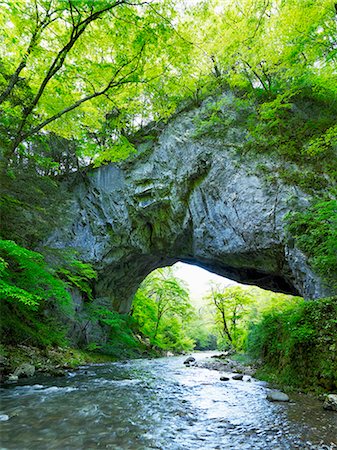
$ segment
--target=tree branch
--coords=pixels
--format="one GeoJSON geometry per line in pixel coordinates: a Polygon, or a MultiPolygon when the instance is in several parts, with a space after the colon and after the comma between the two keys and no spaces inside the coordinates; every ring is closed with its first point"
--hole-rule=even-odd
{"type": "Polygon", "coordinates": [[[269,88],[258,73],[257,73],[255,69],[253,69],[253,68],[248,61],[242,59],[242,61],[252,72],[260,82],[267,93],[268,92],[271,90],[269,88]]]}
{"type": "Polygon", "coordinates": [[[58,119],[67,113],[77,108],[82,104],[91,100],[95,98],[106,94],[109,90],[129,83],[136,82],[129,79],[131,75],[135,73],[138,69],[140,61],[141,56],[145,47],[145,43],[139,52],[136,56],[119,67],[114,74],[105,88],[92,94],[86,96],[80,99],[71,105],[65,108],[54,115],[50,117],[37,126],[25,133],[20,135],[20,140],[16,143],[16,147],[25,139],[37,133],[38,132],[50,123],[58,119]],[[118,76],[122,71],[126,67],[135,61],[136,59],[137,61],[136,65],[127,74],[123,75],[120,79],[116,80],[118,76]]]}
{"type": "Polygon", "coordinates": [[[41,83],[37,93],[28,107],[24,109],[24,113],[23,118],[17,132],[17,138],[14,143],[13,151],[15,150],[25,134],[23,131],[28,118],[38,103],[44,92],[49,82],[57,72],[61,69],[66,58],[70,51],[91,22],[96,20],[106,12],[126,2],[126,0],[117,0],[115,3],[91,14],[86,18],[74,25],[73,26],[70,37],[66,45],[60,50],[49,68],[45,77],[41,83]]]}
{"type": "Polygon", "coordinates": [[[10,78],[7,86],[0,96],[0,105],[4,102],[10,94],[18,82],[19,80],[19,76],[23,69],[26,67],[28,58],[36,46],[36,45],[43,30],[48,27],[51,23],[55,21],[59,17],[52,18],[52,16],[56,11],[50,13],[50,9],[47,10],[45,18],[41,21],[39,21],[39,16],[38,11],[36,6],[36,25],[32,35],[28,46],[26,51],[23,56],[17,68],[10,78]]]}

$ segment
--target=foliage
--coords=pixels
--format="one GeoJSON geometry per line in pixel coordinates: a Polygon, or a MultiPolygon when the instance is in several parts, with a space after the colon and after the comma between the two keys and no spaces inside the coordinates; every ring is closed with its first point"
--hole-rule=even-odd
{"type": "Polygon", "coordinates": [[[191,28],[195,40],[202,43],[200,53],[212,58],[214,75],[232,87],[257,93],[266,98],[271,95],[293,92],[310,87],[317,96],[336,95],[336,86],[333,80],[337,54],[333,45],[335,30],[335,9],[330,1],[313,2],[306,0],[265,1],[245,0],[239,3],[231,0],[224,2],[216,0],[201,3],[198,7],[190,11],[191,28]]]}
{"type": "Polygon", "coordinates": [[[56,249],[44,247],[43,251],[50,266],[61,279],[65,281],[68,286],[77,288],[82,295],[84,299],[91,301],[93,300],[92,281],[97,278],[97,274],[90,264],[86,263],[77,259],[77,252],[72,249],[56,249]]]}
{"type": "Polygon", "coordinates": [[[2,300],[17,302],[22,302],[27,308],[37,308],[40,302],[48,300],[52,300],[62,304],[66,304],[70,302],[70,296],[66,289],[65,285],[51,270],[47,265],[42,255],[36,252],[21,247],[12,241],[0,240],[1,267],[0,294],[2,300]]]}
{"type": "MultiPolygon", "coordinates": [[[[337,136],[334,121],[335,116],[333,103],[329,97],[319,101],[315,98],[313,93],[301,92],[278,94],[274,99],[265,101],[258,106],[256,116],[251,115],[249,121],[249,127],[252,139],[249,145],[256,150],[276,154],[283,159],[289,162],[294,162],[299,166],[299,170],[296,174],[296,178],[292,178],[288,174],[288,180],[310,192],[327,187],[325,176],[330,176],[331,180],[337,182],[335,166],[337,159],[336,150],[337,136]],[[306,175],[311,172],[311,179],[309,183],[301,173],[302,170],[306,175]],[[320,179],[318,184],[314,178],[315,174],[320,179]]],[[[280,173],[283,177],[287,178],[287,174],[280,173]]],[[[284,172],[290,171],[287,167],[284,172]]]]}
{"type": "Polygon", "coordinates": [[[108,341],[104,344],[98,344],[94,347],[88,347],[92,350],[99,351],[117,358],[126,357],[134,357],[140,354],[143,349],[141,344],[136,338],[134,333],[135,329],[134,321],[131,316],[119,314],[118,312],[110,310],[102,306],[94,306],[90,312],[90,317],[98,319],[101,324],[109,328],[109,334],[108,341]]]}
{"type": "MultiPolygon", "coordinates": [[[[187,30],[193,29],[194,39],[200,42],[199,56],[216,78],[218,87],[218,97],[206,105],[206,110],[198,114],[196,126],[196,136],[203,134],[215,137],[226,134],[230,125],[245,122],[244,130],[249,130],[245,146],[239,145],[240,152],[263,152],[276,156],[280,166],[279,175],[289,183],[294,184],[311,193],[330,188],[329,183],[337,184],[337,140],[335,118],[337,95],[335,79],[337,54],[334,46],[335,22],[335,8],[329,0],[314,2],[303,0],[297,1],[265,1],[245,0],[241,2],[212,0],[201,3],[189,12],[190,22],[187,30]],[[219,94],[223,90],[234,92],[243,105],[224,104],[219,94]],[[297,163],[297,170],[288,163],[297,163]],[[214,67],[208,65],[210,59],[214,67]]],[[[233,142],[234,149],[237,143],[233,142]]]]}
{"type": "Polygon", "coordinates": [[[46,307],[50,304],[56,304],[63,309],[67,308],[71,300],[65,285],[46,263],[43,256],[39,253],[21,247],[12,241],[0,240],[0,298],[1,318],[0,329],[2,342],[8,344],[18,344],[27,343],[40,346],[55,345],[64,345],[66,341],[63,326],[51,317],[46,317],[44,313],[46,307]]]}
{"type": "MultiPolygon", "coordinates": [[[[208,95],[230,88],[240,95],[243,101],[252,100],[258,111],[249,117],[254,149],[273,151],[291,160],[320,163],[319,157],[325,156],[325,166],[332,170],[328,160],[336,146],[335,106],[337,98],[335,78],[336,50],[334,45],[335,27],[335,10],[330,0],[315,2],[304,0],[266,1],[245,0],[238,3],[234,1],[209,0],[186,6],[167,0],[155,3],[104,0],[99,2],[52,0],[20,3],[6,0],[0,20],[2,35],[0,47],[3,57],[0,67],[1,146],[9,159],[33,157],[42,166],[47,164],[49,170],[61,170],[79,165],[78,156],[83,162],[94,161],[96,165],[127,156],[134,149],[128,138],[143,123],[168,117],[189,99],[197,102],[208,95]],[[68,146],[69,158],[42,150],[54,136],[61,136],[77,147],[68,146]],[[314,119],[310,119],[310,103],[317,105],[314,119]],[[302,108],[305,99],[308,105],[302,108]]],[[[216,103],[206,118],[201,118],[197,133],[221,133],[221,128],[230,126],[234,118],[226,113],[226,105],[216,103]]]]}
{"type": "Polygon", "coordinates": [[[45,311],[42,304],[33,309],[26,306],[24,302],[5,301],[1,297],[0,308],[0,330],[1,342],[5,345],[31,345],[43,348],[50,346],[64,346],[68,345],[68,341],[66,337],[66,329],[64,325],[51,316],[46,316],[45,311]]]}
{"type": "Polygon", "coordinates": [[[308,255],[309,261],[313,268],[325,278],[333,288],[337,286],[337,200],[329,200],[327,201],[319,201],[304,211],[292,213],[287,217],[289,233],[295,241],[296,245],[308,255]]]}
{"type": "Polygon", "coordinates": [[[39,174],[37,165],[32,161],[23,167],[19,164],[5,173],[1,172],[0,203],[1,237],[8,240],[13,240],[24,247],[33,248],[50,233],[53,227],[60,226],[63,222],[65,214],[65,208],[67,204],[68,194],[60,185],[58,180],[49,176],[39,174]]]}
{"type": "MultiPolygon", "coordinates": [[[[82,1],[44,0],[21,2],[6,0],[3,5],[0,23],[2,32],[0,49],[3,56],[0,67],[0,105],[1,111],[0,130],[1,142],[6,158],[12,159],[20,155],[26,155],[33,137],[47,131],[63,137],[80,141],[79,149],[82,156],[93,158],[101,151],[103,160],[112,159],[125,154],[127,146],[123,144],[123,152],[119,143],[124,140],[126,133],[138,126],[138,122],[170,114],[183,94],[177,90],[177,81],[184,72],[191,73],[188,69],[190,43],[181,37],[173,25],[178,12],[170,1],[152,3],[138,0],[132,3],[126,0],[82,1]]],[[[186,88],[181,84],[178,89],[186,93],[186,88]]],[[[186,85],[193,85],[193,77],[186,85]]]]}
{"type": "Polygon", "coordinates": [[[230,129],[237,126],[241,123],[246,122],[253,108],[252,101],[232,95],[227,92],[225,95],[221,95],[215,98],[211,97],[203,102],[194,119],[195,127],[195,131],[193,137],[197,138],[201,136],[220,137],[224,137],[230,129]]]}
{"type": "Polygon", "coordinates": [[[197,308],[196,305],[192,304],[195,310],[191,318],[187,324],[186,332],[189,338],[193,340],[195,343],[194,349],[198,350],[217,350],[217,332],[214,325],[214,314],[209,305],[205,304],[197,308]]]}
{"type": "MultiPolygon", "coordinates": [[[[195,124],[196,135],[221,136],[241,120],[248,131],[246,145],[240,145],[241,151],[265,152],[286,162],[278,172],[284,179],[310,192],[326,189],[332,192],[337,179],[336,115],[337,89],[336,78],[335,11],[332,1],[250,0],[207,0],[187,7],[169,0],[159,2],[127,1],[28,0],[24,2],[2,1],[0,49],[0,125],[2,238],[0,250],[1,292],[5,331],[13,341],[62,342],[56,327],[43,316],[47,304],[66,303],[69,299],[67,287],[74,286],[92,300],[91,284],[96,275],[89,266],[76,260],[76,256],[46,253],[47,258],[32,250],[61,222],[68,199],[60,183],[60,175],[68,174],[90,164],[98,165],[124,158],[134,151],[130,135],[149,121],[167,120],[174,112],[212,95],[211,101],[205,101],[195,124]],[[224,90],[234,92],[234,96],[219,96],[224,90]]],[[[206,341],[206,337],[190,330],[199,318],[192,311],[185,288],[169,271],[162,270],[149,276],[135,296],[132,317],[120,316],[102,308],[92,314],[111,330],[110,350],[116,354],[125,346],[132,349],[140,345],[135,336],[139,332],[149,338],[152,346],[179,351],[192,348],[194,338],[206,341]]],[[[288,349],[280,359],[285,367],[292,367],[289,354],[312,341],[317,349],[321,348],[318,327],[304,321],[304,312],[315,321],[313,309],[300,308],[295,300],[245,289],[233,288],[233,292],[218,292],[213,297],[223,338],[238,348],[242,348],[247,338],[248,322],[253,324],[250,335],[256,330],[262,340],[267,331],[280,338],[279,350],[288,349]],[[249,300],[252,291],[259,301],[249,300]]],[[[306,211],[293,214],[289,219],[289,230],[298,246],[308,254],[311,263],[333,286],[336,282],[336,201],[330,200],[318,202],[306,211]]],[[[335,333],[332,322],[327,318],[328,330],[335,333]]]]}
{"type": "Polygon", "coordinates": [[[206,300],[215,307],[215,321],[218,333],[220,334],[222,343],[218,343],[219,347],[228,346],[232,346],[237,349],[242,349],[245,325],[245,319],[249,312],[249,306],[252,302],[252,298],[249,291],[239,286],[234,286],[223,288],[217,285],[212,285],[210,292],[206,297],[206,300]]]}
{"type": "Polygon", "coordinates": [[[187,325],[192,316],[192,308],[188,299],[189,294],[182,281],[175,277],[172,268],[165,268],[163,269],[158,269],[150,274],[144,281],[135,295],[133,302],[132,316],[142,334],[149,337],[152,346],[156,346],[162,349],[178,351],[187,350],[193,348],[193,341],[187,336],[187,325]]]}
{"type": "Polygon", "coordinates": [[[106,343],[90,343],[90,349],[108,354],[118,358],[155,354],[164,350],[169,350],[177,352],[193,348],[194,341],[189,337],[188,324],[192,316],[192,308],[188,301],[188,293],[180,280],[175,277],[171,268],[157,269],[146,278],[137,292],[133,300],[132,310],[130,314],[120,314],[105,307],[92,303],[87,308],[88,315],[90,321],[98,320],[100,324],[108,329],[108,339],[106,343]]]}
{"type": "Polygon", "coordinates": [[[209,296],[220,305],[222,309],[217,311],[221,334],[226,337],[227,347],[229,341],[236,350],[248,352],[241,357],[261,360],[263,364],[256,375],[279,384],[307,389],[335,390],[337,386],[337,360],[336,356],[337,336],[337,297],[332,298],[306,301],[301,298],[262,290],[256,287],[235,287],[234,292],[239,298],[243,291],[249,298],[242,315],[237,318],[237,343],[231,342],[224,330],[221,311],[226,313],[227,327],[231,332],[230,306],[221,303],[221,297],[227,291],[218,289],[213,291],[209,296]]]}
{"type": "Polygon", "coordinates": [[[50,252],[46,258],[40,253],[29,250],[20,246],[12,241],[0,240],[0,275],[1,323],[2,341],[10,344],[28,342],[33,345],[62,345],[66,344],[65,333],[65,328],[62,322],[65,318],[73,313],[70,292],[70,288],[75,287],[81,291],[88,299],[92,299],[92,294],[90,282],[96,275],[91,266],[76,259],[74,253],[57,252],[53,251],[53,261],[50,252]]]}
{"type": "Polygon", "coordinates": [[[336,298],[309,301],[299,300],[295,304],[285,305],[282,310],[271,309],[263,314],[260,320],[252,325],[249,331],[247,347],[250,354],[263,359],[268,370],[277,374],[278,381],[291,385],[309,387],[319,386],[328,390],[333,390],[337,388],[337,360],[336,356],[337,334],[337,305],[336,298]]]}
{"type": "Polygon", "coordinates": [[[135,153],[135,148],[128,140],[125,136],[120,136],[112,146],[112,147],[102,152],[95,160],[95,168],[103,164],[103,163],[114,162],[119,160],[124,159],[130,155],[130,154],[135,153]]]}

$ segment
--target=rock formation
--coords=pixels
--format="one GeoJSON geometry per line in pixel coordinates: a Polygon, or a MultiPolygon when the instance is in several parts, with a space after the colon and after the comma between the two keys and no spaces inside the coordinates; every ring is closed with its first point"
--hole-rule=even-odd
{"type": "MultiPolygon", "coordinates": [[[[275,173],[274,177],[266,176],[261,167],[272,169],[278,163],[265,156],[243,152],[249,135],[237,119],[222,136],[196,135],[196,110],[182,113],[172,120],[155,136],[148,136],[138,146],[138,153],[126,161],[90,170],[83,176],[76,175],[69,185],[71,192],[68,221],[62,229],[58,229],[50,238],[49,245],[56,247],[75,247],[79,252],[81,258],[93,264],[99,275],[95,288],[95,296],[123,313],[129,310],[133,295],[141,282],[152,270],[180,261],[197,265],[234,280],[281,292],[299,294],[309,298],[316,298],[325,295],[325,289],[320,280],[307,265],[305,256],[290,244],[285,232],[284,214],[309,202],[308,197],[295,186],[285,184],[275,173]]],[[[237,113],[228,101],[228,112],[235,120],[237,113]]]]}

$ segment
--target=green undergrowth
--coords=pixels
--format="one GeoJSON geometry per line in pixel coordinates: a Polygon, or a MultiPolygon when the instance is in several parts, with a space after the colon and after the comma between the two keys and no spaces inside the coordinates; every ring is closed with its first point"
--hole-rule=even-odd
{"type": "Polygon", "coordinates": [[[2,301],[0,304],[0,316],[1,314],[0,328],[1,342],[6,345],[32,345],[42,348],[48,346],[64,346],[68,345],[65,327],[52,316],[47,317],[42,306],[37,310],[28,309],[19,304],[12,304],[2,301]]]}
{"type": "Polygon", "coordinates": [[[326,201],[318,201],[305,211],[292,213],[287,218],[289,234],[296,244],[308,257],[309,262],[315,271],[321,275],[332,288],[337,288],[337,200],[328,200],[326,201]]]}
{"type": "Polygon", "coordinates": [[[107,355],[117,359],[124,358],[131,358],[140,357],[144,355],[149,355],[153,353],[150,348],[150,346],[145,343],[137,332],[135,321],[130,315],[124,314],[120,314],[116,312],[100,306],[93,307],[91,307],[90,316],[96,319],[109,330],[107,342],[101,343],[90,343],[87,347],[88,350],[107,355]]]}
{"type": "Polygon", "coordinates": [[[259,321],[250,327],[247,343],[248,355],[263,360],[263,366],[257,371],[257,376],[279,384],[305,390],[328,391],[337,391],[337,297],[324,299],[308,301],[303,300],[280,310],[272,310],[265,313],[259,321]]]}
{"type": "Polygon", "coordinates": [[[45,250],[45,254],[27,249],[10,240],[0,240],[0,330],[1,342],[6,345],[31,345],[43,348],[49,346],[68,346],[64,321],[75,313],[70,292],[75,287],[88,302],[92,299],[91,282],[97,275],[90,265],[77,260],[75,254],[67,251],[45,250]]]}
{"type": "Polygon", "coordinates": [[[93,306],[89,308],[90,312],[90,318],[98,320],[100,324],[106,327],[108,337],[106,342],[101,343],[92,342],[87,347],[88,351],[93,351],[111,356],[118,359],[161,356],[168,351],[179,353],[184,349],[182,345],[189,345],[188,349],[192,349],[191,342],[186,343],[182,341],[179,334],[180,328],[180,324],[173,323],[172,320],[164,324],[156,339],[152,339],[153,331],[153,327],[151,327],[151,317],[147,316],[142,309],[145,309],[144,304],[139,305],[136,301],[133,307],[132,314],[121,314],[101,306],[93,306]],[[148,326],[141,326],[139,319],[139,314],[143,314],[143,318],[148,326]]]}
{"type": "Polygon", "coordinates": [[[256,362],[256,359],[251,355],[247,353],[243,352],[239,352],[230,356],[230,360],[231,359],[240,363],[244,365],[248,365],[253,364],[256,362]]]}
{"type": "Polygon", "coordinates": [[[300,187],[303,191],[313,194],[332,188],[331,182],[336,186],[337,182],[337,128],[335,122],[335,106],[331,98],[317,95],[310,88],[296,91],[260,93],[257,91],[253,93],[236,91],[235,95],[227,94],[214,98],[210,97],[197,112],[194,121],[195,128],[194,139],[198,139],[203,136],[225,139],[233,149],[246,158],[248,153],[253,157],[258,154],[269,156],[273,159],[274,164],[269,167],[265,166],[261,172],[267,179],[275,179],[275,172],[286,183],[300,187]]]}

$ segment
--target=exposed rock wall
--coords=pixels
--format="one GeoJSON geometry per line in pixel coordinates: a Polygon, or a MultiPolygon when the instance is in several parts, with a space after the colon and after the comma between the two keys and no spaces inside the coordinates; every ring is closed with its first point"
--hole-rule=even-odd
{"type": "MultiPolygon", "coordinates": [[[[57,247],[71,246],[78,249],[82,258],[94,265],[99,274],[95,289],[96,298],[112,303],[116,309],[123,312],[129,309],[132,296],[145,276],[156,268],[182,261],[198,265],[235,280],[283,292],[297,293],[313,298],[327,294],[320,280],[310,269],[303,254],[286,243],[284,216],[296,206],[306,204],[309,200],[297,187],[284,184],[280,178],[265,176],[260,167],[272,167],[277,163],[263,156],[249,156],[242,151],[249,137],[247,131],[234,123],[223,136],[215,138],[204,136],[195,137],[195,123],[196,111],[190,111],[175,118],[156,137],[140,145],[136,156],[121,164],[111,164],[89,172],[84,178],[77,177],[72,183],[72,201],[69,207],[69,221],[65,227],[56,231],[50,240],[50,244],[57,247]]],[[[235,116],[235,109],[228,106],[230,114],[235,116]]]]}

